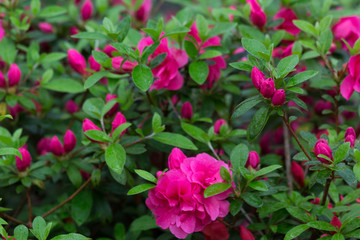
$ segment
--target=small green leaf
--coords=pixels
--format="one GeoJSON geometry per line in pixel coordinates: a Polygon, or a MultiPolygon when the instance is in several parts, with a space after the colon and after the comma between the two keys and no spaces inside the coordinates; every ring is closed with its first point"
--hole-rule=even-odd
{"type": "Polygon", "coordinates": [[[51,239],[52,240],[91,240],[91,239],[84,236],[80,234],[74,233],[71,233],[67,234],[59,235],[51,239]]]}
{"type": "Polygon", "coordinates": [[[248,156],[249,154],[249,150],[247,146],[244,144],[242,143],[234,147],[230,155],[230,157],[231,163],[236,172],[241,168],[239,167],[244,167],[247,161],[248,156]]]}
{"type": "Polygon", "coordinates": [[[109,145],[105,152],[105,159],[106,163],[111,170],[112,170],[116,173],[120,175],[123,170],[125,164],[126,158],[126,153],[124,149],[120,144],[116,143],[109,145]]]}
{"type": "Polygon", "coordinates": [[[91,87],[95,84],[101,79],[109,72],[107,71],[101,71],[97,72],[93,74],[86,80],[84,84],[84,88],[87,89],[91,87]]]}
{"type": "Polygon", "coordinates": [[[262,97],[260,95],[256,95],[256,96],[248,98],[235,107],[235,109],[231,117],[233,119],[238,118],[254,107],[258,104],[263,101],[262,97]]]}
{"type": "Polygon", "coordinates": [[[249,125],[247,131],[247,137],[250,142],[253,142],[258,136],[261,132],[265,126],[269,118],[271,112],[271,108],[267,107],[262,107],[256,112],[249,125]]]}
{"type": "Polygon", "coordinates": [[[78,93],[83,92],[85,91],[83,85],[79,82],[73,79],[67,78],[57,78],[42,86],[44,87],[44,88],[55,91],[59,92],[72,93],[78,93]]]}
{"type": "Polygon", "coordinates": [[[272,165],[261,169],[254,174],[254,176],[255,178],[269,173],[276,170],[280,168],[282,168],[282,166],[280,165],[272,165]]]}
{"type": "Polygon", "coordinates": [[[47,7],[43,9],[42,9],[39,15],[39,17],[44,18],[54,17],[60,15],[65,14],[67,12],[66,8],[54,5],[52,6],[47,7]]]}
{"type": "Polygon", "coordinates": [[[207,198],[224,192],[230,188],[231,186],[231,184],[225,183],[216,183],[214,184],[209,186],[205,189],[204,193],[204,197],[207,198]]]}
{"type": "Polygon", "coordinates": [[[208,143],[210,140],[210,138],[207,133],[206,133],[201,129],[197,127],[187,123],[183,122],[181,122],[181,126],[184,131],[192,137],[197,140],[204,143],[208,143]]]}
{"type": "Polygon", "coordinates": [[[280,61],[277,66],[277,72],[280,77],[284,77],[289,73],[294,70],[299,61],[299,56],[297,55],[292,55],[287,57],[286,57],[280,60],[280,61]]]}
{"type": "Polygon", "coordinates": [[[189,73],[191,78],[197,83],[201,85],[202,84],[205,82],[209,74],[209,68],[207,64],[203,61],[195,61],[197,62],[192,62],[189,67],[189,73]]]}
{"type": "Polygon", "coordinates": [[[229,171],[226,167],[222,166],[221,165],[220,171],[220,175],[224,181],[227,181],[225,182],[230,184],[232,179],[231,175],[229,171]]]}
{"type": "Polygon", "coordinates": [[[298,236],[309,228],[310,227],[304,224],[301,225],[299,225],[289,230],[286,234],[284,240],[290,240],[295,238],[298,237],[298,236]]]}
{"type": "Polygon", "coordinates": [[[197,48],[196,47],[191,41],[187,40],[185,40],[184,43],[185,50],[187,54],[190,58],[194,60],[195,59],[197,58],[198,52],[197,48]]]}
{"type": "Polygon", "coordinates": [[[135,173],[144,179],[154,183],[156,184],[157,180],[152,174],[146,171],[139,169],[135,169],[135,171],[134,169],[135,173]]]}
{"type": "Polygon", "coordinates": [[[336,228],[334,226],[327,222],[321,221],[313,221],[315,222],[311,222],[307,223],[308,226],[312,228],[318,229],[319,230],[332,231],[336,231],[336,228]]]}
{"type": "Polygon", "coordinates": [[[27,240],[28,238],[28,228],[23,225],[18,225],[14,230],[14,235],[15,239],[20,240],[27,240]]]}
{"type": "Polygon", "coordinates": [[[310,70],[302,72],[301,72],[292,77],[287,84],[287,87],[291,87],[299,84],[302,83],[307,80],[317,75],[318,73],[318,71],[310,70]]]}
{"type": "Polygon", "coordinates": [[[260,208],[263,204],[263,202],[261,198],[257,195],[255,193],[245,192],[246,193],[242,194],[242,197],[247,204],[256,208],[260,208]]]}
{"type": "Polygon", "coordinates": [[[345,159],[345,158],[347,155],[350,149],[350,142],[346,142],[344,143],[338,147],[338,148],[335,153],[334,160],[335,163],[338,163],[345,159]]]}
{"type": "Polygon", "coordinates": [[[249,183],[249,187],[250,187],[258,191],[268,191],[268,188],[266,184],[262,181],[253,181],[255,182],[251,182],[249,183]]]}
{"type": "Polygon", "coordinates": [[[80,226],[86,222],[90,215],[92,206],[93,206],[93,201],[92,192],[88,190],[83,190],[77,195],[75,197],[71,202],[71,215],[75,222],[80,226]]]}
{"type": "Polygon", "coordinates": [[[134,195],[148,190],[156,187],[156,185],[152,184],[141,184],[143,185],[139,185],[132,188],[128,191],[127,195],[134,195]]]}
{"type": "Polygon", "coordinates": [[[360,181],[360,164],[359,162],[355,164],[353,168],[353,171],[357,180],[358,180],[359,183],[360,181]]]}
{"type": "Polygon", "coordinates": [[[4,148],[0,148],[0,156],[3,155],[14,155],[20,157],[22,160],[22,156],[19,150],[15,148],[2,147],[4,148]]]}
{"type": "Polygon", "coordinates": [[[166,132],[162,132],[157,134],[152,138],[155,140],[159,142],[174,146],[181,148],[193,150],[197,150],[197,147],[187,138],[179,134],[166,132]]]}
{"type": "Polygon", "coordinates": [[[332,236],[331,240],[345,240],[344,236],[340,233],[336,233],[332,236]]]}
{"type": "Polygon", "coordinates": [[[246,38],[242,38],[242,44],[245,49],[246,50],[251,54],[257,58],[262,59],[262,56],[258,52],[267,53],[267,50],[263,43],[257,40],[253,39],[246,38]]]}
{"type": "Polygon", "coordinates": [[[293,20],[293,23],[299,28],[303,31],[312,35],[316,37],[317,36],[317,32],[314,26],[310,23],[306,21],[302,20],[293,20]]]}
{"type": "Polygon", "coordinates": [[[103,132],[99,130],[91,129],[93,130],[89,130],[83,133],[85,134],[85,135],[91,139],[99,142],[108,142],[110,141],[110,137],[106,134],[103,132]]]}
{"type": "Polygon", "coordinates": [[[138,88],[144,92],[148,90],[153,83],[153,74],[150,68],[147,66],[143,64],[135,66],[132,72],[133,81],[138,88]]]}
{"type": "Polygon", "coordinates": [[[75,35],[70,36],[73,38],[81,39],[98,40],[110,40],[108,36],[101,33],[91,32],[81,32],[83,33],[79,33],[75,35]]]}

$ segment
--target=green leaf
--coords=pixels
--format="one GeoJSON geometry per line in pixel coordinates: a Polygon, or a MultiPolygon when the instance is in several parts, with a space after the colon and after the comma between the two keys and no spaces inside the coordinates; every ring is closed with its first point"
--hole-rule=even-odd
{"type": "Polygon", "coordinates": [[[246,192],[242,194],[242,197],[247,204],[256,208],[260,208],[263,204],[262,200],[259,196],[254,193],[248,192],[246,192]]]}
{"type": "Polygon", "coordinates": [[[1,121],[7,118],[12,119],[14,118],[9,114],[4,115],[0,116],[0,121],[1,121]]]}
{"type": "Polygon", "coordinates": [[[316,37],[317,36],[317,32],[314,26],[310,23],[306,21],[302,20],[293,20],[293,23],[299,28],[303,31],[312,35],[316,37]]]}
{"type": "Polygon", "coordinates": [[[196,17],[196,26],[198,30],[200,38],[204,41],[207,37],[208,29],[208,23],[204,16],[203,16],[199,14],[196,17]]]}
{"type": "Polygon", "coordinates": [[[83,190],[77,195],[75,197],[71,202],[71,215],[75,222],[80,226],[86,222],[90,215],[93,204],[93,201],[92,192],[88,190],[83,190]]]}
{"type": "Polygon", "coordinates": [[[195,61],[197,62],[192,62],[189,67],[189,73],[191,78],[197,83],[201,85],[202,84],[205,82],[209,74],[209,68],[207,64],[203,61],[195,61]]]}
{"type": "Polygon", "coordinates": [[[249,154],[249,150],[247,146],[244,144],[242,143],[236,146],[235,146],[231,152],[230,157],[231,163],[236,172],[238,172],[240,168],[240,167],[244,167],[247,161],[248,156],[249,154]]]}
{"type": "Polygon", "coordinates": [[[221,52],[214,50],[209,50],[200,55],[199,59],[208,59],[213,58],[219,56],[223,55],[222,54],[221,52]]]}
{"type": "Polygon", "coordinates": [[[193,150],[197,150],[197,147],[187,138],[179,134],[166,132],[162,132],[157,134],[152,138],[155,140],[159,142],[174,146],[181,148],[193,150]]]}
{"type": "Polygon", "coordinates": [[[267,50],[263,43],[257,40],[253,39],[246,38],[242,38],[242,44],[245,49],[246,50],[251,54],[257,58],[262,59],[263,59],[259,52],[266,53],[267,51],[267,50]]]}
{"type": "Polygon", "coordinates": [[[336,228],[334,226],[327,222],[321,221],[315,221],[307,223],[308,226],[312,228],[318,229],[319,230],[332,231],[336,231],[336,228]]]}
{"type": "Polygon", "coordinates": [[[184,43],[185,50],[188,56],[192,59],[196,59],[198,54],[198,51],[196,47],[191,41],[187,40],[185,40],[184,43]]]}
{"type": "Polygon", "coordinates": [[[15,45],[15,43],[9,38],[5,37],[1,39],[0,46],[1,51],[0,52],[0,56],[2,59],[4,61],[10,65],[15,62],[15,60],[17,52],[15,45]]]}
{"type": "Polygon", "coordinates": [[[98,72],[97,72],[93,74],[85,81],[84,88],[87,89],[91,87],[95,84],[101,79],[109,72],[107,71],[100,71],[98,72]]]}
{"type": "Polygon", "coordinates": [[[357,190],[352,191],[345,196],[341,202],[344,206],[345,205],[349,203],[351,203],[357,199],[360,198],[360,189],[355,189],[357,190]]]}
{"type": "Polygon", "coordinates": [[[222,34],[229,32],[232,29],[236,27],[237,23],[223,22],[217,22],[214,27],[210,29],[208,36],[209,38],[222,34]]]}
{"type": "Polygon", "coordinates": [[[40,216],[37,216],[33,221],[32,225],[33,229],[33,234],[40,240],[45,240],[46,223],[44,219],[40,216]]]}
{"type": "Polygon", "coordinates": [[[81,185],[82,181],[82,177],[78,168],[74,165],[70,165],[67,169],[67,174],[70,180],[74,186],[79,187],[81,185]]]}
{"type": "Polygon", "coordinates": [[[277,72],[280,77],[284,77],[289,73],[295,68],[299,61],[299,56],[297,55],[292,55],[287,57],[286,57],[280,60],[280,61],[277,66],[277,72]]]}
{"type": "Polygon", "coordinates": [[[105,159],[106,163],[110,169],[112,169],[115,173],[120,174],[123,170],[126,159],[126,153],[124,149],[120,144],[116,143],[109,145],[105,152],[105,159]]]}
{"type": "Polygon", "coordinates": [[[131,19],[130,15],[126,15],[120,22],[118,26],[118,31],[120,31],[120,32],[117,38],[117,41],[120,43],[125,39],[129,32],[131,25],[131,19]]]}
{"type": "Polygon", "coordinates": [[[360,239],[360,229],[358,229],[354,231],[346,234],[346,237],[352,237],[350,238],[360,239]]]}
{"type": "Polygon", "coordinates": [[[42,54],[40,58],[40,61],[38,61],[42,64],[50,64],[48,63],[59,61],[67,56],[67,54],[59,52],[54,52],[52,53],[46,54],[42,54]]]}
{"type": "Polygon", "coordinates": [[[130,123],[124,123],[122,124],[116,128],[112,134],[112,138],[113,140],[117,140],[123,131],[125,130],[133,124],[130,123]]]}
{"type": "Polygon", "coordinates": [[[307,222],[309,221],[309,217],[305,211],[306,210],[301,209],[298,207],[294,207],[290,206],[292,207],[287,207],[286,209],[289,213],[290,214],[294,217],[302,221],[307,222]]]}
{"type": "Polygon", "coordinates": [[[319,47],[322,54],[326,54],[329,50],[333,41],[333,35],[330,29],[331,28],[328,28],[320,34],[319,41],[319,47]]]}
{"type": "Polygon", "coordinates": [[[165,33],[162,37],[163,38],[174,35],[184,33],[186,33],[190,31],[190,29],[186,27],[178,27],[170,31],[165,33]]]}
{"type": "Polygon", "coordinates": [[[253,142],[258,136],[261,132],[265,126],[267,122],[271,112],[271,109],[268,107],[262,107],[256,112],[249,125],[247,131],[247,137],[250,142],[253,142]]]}
{"type": "Polygon", "coordinates": [[[109,38],[108,36],[101,33],[93,32],[82,32],[75,35],[71,35],[72,38],[82,39],[97,40],[109,40],[109,38]]]}
{"type": "Polygon", "coordinates": [[[147,66],[143,64],[135,66],[132,72],[132,77],[135,84],[138,88],[144,92],[148,90],[153,83],[153,74],[150,68],[147,66]]]}
{"type": "Polygon", "coordinates": [[[233,119],[238,118],[254,107],[258,104],[263,101],[263,99],[258,93],[258,95],[248,98],[235,107],[235,109],[231,117],[233,119]]]}
{"type": "Polygon", "coordinates": [[[0,156],[3,155],[14,155],[20,157],[22,160],[22,156],[19,150],[15,148],[2,147],[1,149],[0,147],[0,156]]]}
{"type": "Polygon", "coordinates": [[[110,141],[110,137],[106,134],[100,130],[91,129],[93,130],[89,130],[83,133],[87,136],[87,137],[93,140],[100,142],[108,142],[110,141]]]}
{"type": "Polygon", "coordinates": [[[335,163],[338,163],[345,159],[345,158],[347,155],[350,149],[350,142],[346,142],[344,143],[338,147],[335,153],[334,160],[335,163]]]}
{"type": "Polygon", "coordinates": [[[51,239],[52,240],[91,240],[91,239],[84,236],[80,234],[74,233],[71,233],[67,234],[59,235],[51,239]]]}
{"type": "Polygon", "coordinates": [[[143,185],[139,185],[132,188],[128,191],[127,195],[133,195],[138,194],[140,193],[156,187],[156,185],[152,184],[141,184],[143,185]]]}
{"type": "Polygon", "coordinates": [[[231,184],[225,183],[216,183],[214,184],[209,186],[205,189],[204,193],[204,197],[207,198],[224,192],[228,190],[231,186],[231,184]]]}
{"type": "Polygon", "coordinates": [[[238,200],[239,199],[235,199],[231,201],[230,206],[230,211],[231,215],[235,216],[236,215],[240,212],[242,205],[242,201],[238,200]]]}
{"type": "Polygon", "coordinates": [[[301,225],[299,225],[289,230],[286,234],[284,240],[290,240],[295,238],[298,237],[298,236],[309,228],[310,227],[304,224],[301,225]]]}
{"type": "Polygon", "coordinates": [[[255,182],[251,182],[249,183],[249,187],[250,187],[258,191],[268,191],[268,188],[266,184],[262,181],[253,181],[255,182]]]}
{"type": "Polygon", "coordinates": [[[181,126],[184,131],[189,135],[195,139],[199,141],[204,143],[208,143],[210,141],[210,137],[201,129],[197,127],[187,123],[183,122],[181,122],[181,126]]]}
{"type": "Polygon", "coordinates": [[[146,215],[138,218],[133,221],[130,226],[129,231],[134,232],[138,232],[153,229],[158,227],[154,218],[150,216],[146,215]]]}
{"type": "Polygon", "coordinates": [[[254,176],[255,178],[266,174],[276,170],[280,168],[282,168],[282,166],[280,165],[272,165],[261,169],[254,174],[254,176]]]}
{"type": "Polygon", "coordinates": [[[64,14],[67,12],[66,8],[54,5],[52,6],[47,7],[43,9],[42,9],[39,15],[39,17],[46,18],[53,17],[64,14]]]}
{"type": "Polygon", "coordinates": [[[163,131],[164,127],[162,127],[162,123],[161,116],[157,113],[155,112],[152,119],[152,128],[154,133],[158,133],[163,131]]]}
{"type": "Polygon", "coordinates": [[[20,240],[27,240],[28,238],[28,228],[23,225],[18,225],[14,230],[14,235],[15,239],[20,240]]]}
{"type": "Polygon", "coordinates": [[[110,65],[106,63],[110,60],[110,57],[106,54],[104,52],[93,50],[92,53],[92,55],[95,61],[101,65],[104,66],[110,67],[110,65]]]}
{"type": "Polygon", "coordinates": [[[287,87],[291,87],[299,84],[302,83],[307,80],[317,75],[318,73],[318,71],[310,70],[302,72],[301,72],[292,77],[287,84],[287,87]]]}
{"type": "Polygon", "coordinates": [[[67,78],[57,78],[42,86],[44,87],[44,88],[55,91],[59,92],[72,93],[78,93],[83,92],[85,91],[83,85],[79,82],[73,79],[67,78]]]}
{"type": "Polygon", "coordinates": [[[220,171],[220,175],[225,182],[230,184],[232,179],[231,175],[229,171],[226,167],[222,166],[221,165],[220,171]]]}
{"type": "MultiPolygon", "coordinates": [[[[41,4],[40,0],[31,0],[31,10],[34,15],[37,15],[39,12],[41,8],[41,4]]],[[[18,238],[16,237],[15,237],[16,239],[18,238]]]]}
{"type": "Polygon", "coordinates": [[[359,162],[355,164],[353,168],[353,171],[357,180],[358,180],[359,183],[360,181],[360,164],[359,162]]]}
{"type": "Polygon", "coordinates": [[[345,240],[344,236],[340,233],[337,233],[333,235],[331,239],[332,240],[345,240]]]}
{"type": "Polygon", "coordinates": [[[144,179],[154,183],[156,184],[157,183],[157,179],[150,173],[146,171],[139,169],[135,169],[135,171],[134,169],[135,173],[144,179]]]}

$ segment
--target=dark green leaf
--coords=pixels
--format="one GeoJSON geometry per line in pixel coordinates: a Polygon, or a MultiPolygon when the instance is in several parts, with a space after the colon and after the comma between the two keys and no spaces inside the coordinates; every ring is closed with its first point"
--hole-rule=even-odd
{"type": "Polygon", "coordinates": [[[93,204],[93,200],[91,191],[83,190],[77,195],[75,197],[71,202],[71,215],[75,222],[80,226],[85,223],[90,215],[92,206],[93,204]]]}
{"type": "Polygon", "coordinates": [[[249,98],[245,100],[235,107],[235,109],[231,117],[233,119],[240,117],[242,115],[258,104],[263,101],[262,97],[260,95],[256,95],[256,96],[249,98]]]}
{"type": "Polygon", "coordinates": [[[249,125],[247,131],[247,137],[250,142],[253,142],[258,136],[261,132],[265,126],[267,122],[271,112],[271,109],[268,107],[262,107],[256,112],[249,125]]]}
{"type": "Polygon", "coordinates": [[[128,191],[127,195],[133,195],[138,194],[140,193],[156,187],[156,185],[152,184],[141,184],[143,185],[139,185],[132,188],[128,191]]]}
{"type": "Polygon", "coordinates": [[[245,192],[246,193],[242,194],[242,197],[247,204],[256,208],[260,208],[263,204],[262,199],[257,195],[255,193],[245,192]]]}
{"type": "Polygon", "coordinates": [[[262,57],[259,53],[259,52],[266,53],[267,51],[266,46],[265,48],[264,44],[257,40],[253,39],[246,38],[242,38],[242,44],[245,49],[251,54],[257,58],[263,59],[262,58],[262,57]]]}
{"type": "Polygon", "coordinates": [[[240,167],[244,167],[247,161],[248,155],[249,155],[249,151],[248,147],[244,144],[242,143],[233,148],[233,149],[230,155],[230,159],[234,169],[235,169],[236,173],[240,167]]]}
{"type": "Polygon", "coordinates": [[[254,177],[258,177],[266,174],[276,170],[277,169],[282,168],[282,166],[280,165],[272,165],[261,169],[254,174],[254,177]]]}
{"type": "Polygon", "coordinates": [[[299,84],[302,83],[307,80],[317,75],[318,73],[318,71],[310,70],[302,72],[301,72],[292,77],[287,84],[287,87],[291,87],[299,84]]]}
{"type": "Polygon", "coordinates": [[[309,228],[310,227],[304,224],[301,225],[299,225],[289,230],[286,234],[284,240],[290,240],[295,238],[298,237],[298,236],[309,228]]]}
{"type": "Polygon", "coordinates": [[[329,223],[328,222],[320,221],[313,221],[315,222],[311,222],[307,223],[308,226],[312,228],[314,228],[319,230],[332,231],[336,231],[335,227],[329,223]]]}
{"type": "Polygon", "coordinates": [[[203,61],[198,61],[196,62],[192,62],[189,67],[189,73],[191,77],[195,82],[199,84],[203,84],[206,80],[208,76],[209,72],[209,68],[207,64],[203,61]]]}
{"type": "Polygon", "coordinates": [[[210,137],[201,129],[197,127],[187,123],[183,122],[181,122],[181,126],[184,131],[192,137],[197,140],[201,142],[206,143],[210,141],[210,137]]]}
{"type": "Polygon", "coordinates": [[[268,187],[267,186],[264,182],[260,181],[253,181],[255,182],[251,182],[249,183],[249,187],[250,187],[258,191],[268,191],[268,187]]]}

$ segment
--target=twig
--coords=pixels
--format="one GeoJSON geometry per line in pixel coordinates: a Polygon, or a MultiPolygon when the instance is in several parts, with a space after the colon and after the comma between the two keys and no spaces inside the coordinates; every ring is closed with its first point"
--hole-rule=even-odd
{"type": "Polygon", "coordinates": [[[125,148],[126,148],[141,142],[154,136],[155,134],[153,133],[149,135],[144,137],[144,138],[139,139],[133,142],[129,143],[125,145],[122,146],[125,148]]]}
{"type": "Polygon", "coordinates": [[[32,206],[31,202],[30,189],[28,188],[26,188],[26,195],[28,206],[28,222],[30,226],[32,222],[32,206]]]}
{"type": "MultiPolygon", "coordinates": [[[[285,122],[283,122],[284,140],[284,147],[285,161],[286,173],[288,188],[289,188],[288,192],[291,193],[293,189],[293,185],[291,173],[291,166],[290,147],[290,139],[289,132],[286,126],[285,122]]],[[[285,116],[284,116],[285,118],[287,117],[285,116]]]]}
{"type": "Polygon", "coordinates": [[[6,219],[15,223],[19,224],[24,225],[29,228],[32,228],[30,227],[32,226],[27,223],[25,223],[17,219],[6,214],[2,212],[0,212],[0,216],[1,216],[6,219]]]}
{"type": "Polygon", "coordinates": [[[179,113],[175,107],[173,103],[169,97],[168,100],[168,101],[173,111],[179,120],[181,121],[182,119],[181,115],[179,113]]]}
{"type": "Polygon", "coordinates": [[[321,204],[321,205],[325,205],[329,189],[332,179],[333,181],[334,175],[334,171],[332,171],[331,176],[327,179],[324,190],[322,199],[321,204]]]}

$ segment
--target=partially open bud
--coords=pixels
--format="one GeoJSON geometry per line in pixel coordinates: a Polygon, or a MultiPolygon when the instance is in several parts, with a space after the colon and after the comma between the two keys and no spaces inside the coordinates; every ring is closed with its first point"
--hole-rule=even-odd
{"type": "Polygon", "coordinates": [[[214,132],[215,134],[219,134],[220,132],[221,127],[223,124],[227,124],[227,123],[224,119],[220,119],[216,121],[214,125],[214,132]]]}
{"type": "Polygon", "coordinates": [[[258,0],[246,0],[246,1],[250,6],[251,10],[250,17],[251,22],[255,25],[260,28],[262,28],[265,26],[266,22],[266,16],[264,12],[261,8],[261,7],[257,1],[258,0]]]}
{"type": "Polygon", "coordinates": [[[277,89],[273,95],[271,100],[273,105],[276,106],[280,106],[284,104],[285,102],[285,91],[282,89],[278,89],[278,91],[277,89]]]}
{"type": "Polygon", "coordinates": [[[83,21],[86,21],[90,19],[92,15],[93,11],[93,4],[91,0],[86,0],[82,6],[81,11],[81,16],[83,21]]]}
{"type": "MultiPolygon", "coordinates": [[[[341,221],[339,220],[337,216],[333,216],[332,220],[331,220],[330,224],[334,226],[335,228],[340,229],[342,225],[341,221]]],[[[336,232],[333,231],[330,232],[333,236],[336,232]]]]}
{"type": "Polygon", "coordinates": [[[276,90],[275,88],[275,84],[272,78],[267,78],[269,79],[264,80],[260,86],[260,91],[261,95],[265,98],[271,98],[276,90]]]}
{"type": "Polygon", "coordinates": [[[87,75],[86,68],[87,67],[85,58],[76,50],[74,49],[69,49],[68,52],[68,61],[73,70],[82,75],[87,75]]]}
{"type": "Polygon", "coordinates": [[[46,33],[53,33],[54,30],[52,25],[50,23],[44,22],[42,22],[38,24],[39,29],[43,32],[46,33]]]}
{"type": "Polygon", "coordinates": [[[79,107],[77,105],[73,100],[69,100],[68,102],[67,100],[65,107],[68,113],[72,114],[76,112],[77,112],[79,107]]]}
{"type": "Polygon", "coordinates": [[[326,156],[330,159],[333,160],[332,151],[328,144],[328,142],[324,139],[320,139],[316,142],[314,152],[320,162],[327,164],[331,164],[331,162],[324,158],[320,157],[317,156],[321,154],[326,156]]]}
{"type": "Polygon", "coordinates": [[[245,227],[241,225],[239,227],[240,232],[240,236],[242,240],[255,240],[255,238],[251,232],[245,227]]]}
{"type": "MultiPolygon", "coordinates": [[[[126,119],[124,115],[122,113],[118,112],[115,117],[112,123],[112,127],[111,134],[112,135],[116,128],[123,124],[124,123],[126,123],[126,119]]],[[[123,130],[120,136],[121,136],[125,133],[125,129],[124,132],[123,130]]]]}
{"type": "Polygon", "coordinates": [[[22,159],[17,156],[15,156],[16,162],[16,166],[18,170],[19,171],[21,172],[26,170],[31,164],[31,156],[29,152],[28,152],[26,148],[22,147],[18,149],[19,150],[22,156],[22,159]]]}
{"type": "Polygon", "coordinates": [[[186,155],[178,148],[173,148],[173,149],[168,158],[168,165],[170,170],[173,169],[179,169],[182,162],[186,159],[186,155]]]}
{"type": "MultiPolygon", "coordinates": [[[[119,107],[119,103],[115,103],[115,105],[108,111],[106,115],[109,116],[110,116],[116,113],[119,107]]],[[[107,94],[106,97],[106,103],[107,103],[113,99],[116,99],[117,97],[117,95],[107,94]]]]}
{"type": "Polygon", "coordinates": [[[354,147],[356,138],[356,134],[354,129],[351,127],[350,127],[346,130],[345,135],[345,142],[350,142],[350,146],[353,147],[354,147]]]}
{"type": "Polygon", "coordinates": [[[187,118],[185,119],[191,120],[191,119],[193,115],[193,109],[191,103],[187,101],[187,102],[184,103],[181,110],[181,114],[182,118],[187,118]]]}
{"type": "Polygon", "coordinates": [[[53,154],[57,156],[60,156],[64,154],[64,148],[60,141],[59,140],[57,136],[54,136],[51,140],[50,145],[50,149],[53,154]]]}
{"type": "Polygon", "coordinates": [[[8,86],[10,87],[14,86],[18,84],[21,78],[21,72],[18,66],[14,63],[13,64],[12,63],[8,72],[8,86]]]}
{"type": "Polygon", "coordinates": [[[305,177],[304,172],[302,168],[298,163],[294,161],[291,165],[291,172],[295,181],[296,181],[298,185],[302,188],[305,186],[305,177]]]}
{"type": "Polygon", "coordinates": [[[246,167],[249,167],[250,166],[254,169],[256,169],[258,166],[260,162],[259,156],[256,151],[251,151],[250,153],[249,151],[249,155],[246,163],[246,167]]]}
{"type": "Polygon", "coordinates": [[[68,153],[72,151],[75,147],[76,146],[76,142],[77,142],[75,134],[70,130],[68,129],[65,134],[64,137],[64,149],[66,153],[68,153]]]}
{"type": "Polygon", "coordinates": [[[265,81],[265,74],[259,70],[256,66],[254,66],[251,72],[251,78],[252,82],[256,89],[260,91],[260,87],[263,81],[265,81]]]}

